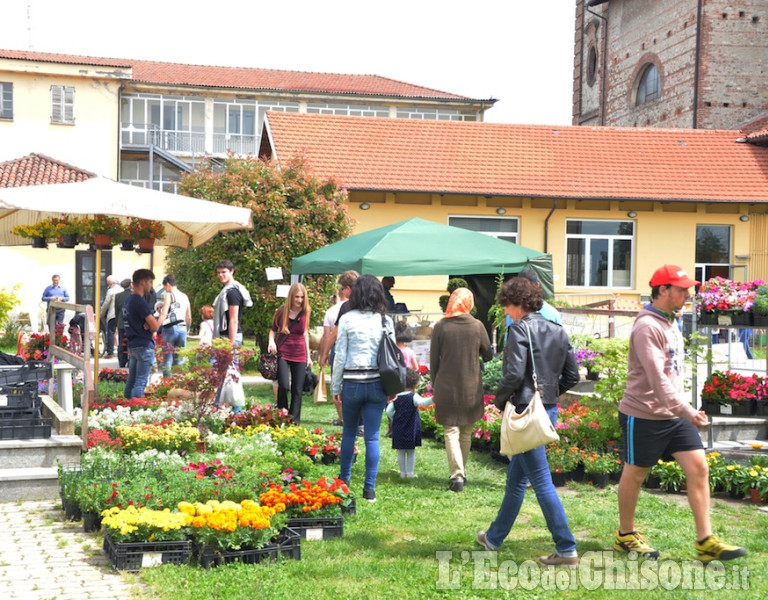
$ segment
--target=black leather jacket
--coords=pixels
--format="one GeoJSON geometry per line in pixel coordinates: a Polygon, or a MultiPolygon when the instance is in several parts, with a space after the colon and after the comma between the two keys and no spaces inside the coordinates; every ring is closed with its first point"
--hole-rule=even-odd
{"type": "Polygon", "coordinates": [[[534,394],[531,359],[526,324],[530,329],[530,335],[534,350],[534,356],[539,388],[542,393],[542,400],[545,405],[556,404],[560,395],[574,386],[579,380],[578,366],[568,336],[562,326],[547,320],[538,313],[531,313],[513,324],[509,329],[508,336],[504,351],[503,377],[499,384],[494,404],[502,411],[507,401],[511,401],[516,406],[527,405],[534,394]]]}

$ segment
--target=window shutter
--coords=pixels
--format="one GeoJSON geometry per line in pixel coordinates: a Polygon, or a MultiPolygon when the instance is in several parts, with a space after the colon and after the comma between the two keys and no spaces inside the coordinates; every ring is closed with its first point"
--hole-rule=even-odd
{"type": "Polygon", "coordinates": [[[62,112],[61,108],[62,100],[62,90],[61,86],[51,86],[51,121],[54,123],[58,123],[62,122],[62,112]]]}
{"type": "Polygon", "coordinates": [[[64,87],[64,104],[63,108],[64,116],[64,123],[74,123],[74,103],[75,87],[64,87]]]}

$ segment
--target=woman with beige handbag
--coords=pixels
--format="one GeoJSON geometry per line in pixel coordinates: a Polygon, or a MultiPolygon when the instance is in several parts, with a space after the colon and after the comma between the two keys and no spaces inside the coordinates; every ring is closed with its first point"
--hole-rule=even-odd
{"type": "MultiPolygon", "coordinates": [[[[557,419],[557,402],[560,395],[575,385],[579,379],[578,370],[568,337],[562,327],[547,320],[538,313],[543,301],[541,289],[524,278],[516,277],[504,283],[498,297],[498,302],[506,307],[506,313],[515,322],[510,328],[504,352],[503,376],[496,394],[495,404],[502,412],[510,402],[518,414],[524,413],[532,402],[541,400],[553,426],[557,419]]],[[[505,494],[496,518],[487,530],[478,532],[477,542],[487,550],[498,551],[514,524],[525,496],[527,482],[531,483],[555,544],[555,553],[538,558],[542,564],[576,566],[578,562],[575,539],[569,528],[567,518],[552,481],[547,462],[545,446],[540,445],[530,450],[512,455],[508,468],[505,494]]]]}

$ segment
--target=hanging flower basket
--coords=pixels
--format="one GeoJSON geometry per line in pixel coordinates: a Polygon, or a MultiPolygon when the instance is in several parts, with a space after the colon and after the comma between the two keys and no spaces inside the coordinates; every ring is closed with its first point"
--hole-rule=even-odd
{"type": "Polygon", "coordinates": [[[63,234],[58,237],[57,243],[57,247],[66,249],[70,249],[75,248],[78,242],[78,234],[63,234]]]}
{"type": "Polygon", "coordinates": [[[138,241],[138,248],[136,251],[139,253],[151,253],[153,249],[154,245],[154,239],[148,238],[140,238],[138,241]]]}
{"type": "Polygon", "coordinates": [[[94,244],[96,248],[103,249],[109,249],[113,246],[112,237],[106,234],[98,234],[98,233],[93,236],[94,240],[94,244]]]}
{"type": "Polygon", "coordinates": [[[33,248],[44,249],[48,247],[46,238],[44,237],[32,237],[32,246],[33,248]]]}
{"type": "Polygon", "coordinates": [[[119,248],[123,251],[133,251],[134,249],[134,243],[132,239],[126,239],[121,242],[121,248],[119,248]]]}

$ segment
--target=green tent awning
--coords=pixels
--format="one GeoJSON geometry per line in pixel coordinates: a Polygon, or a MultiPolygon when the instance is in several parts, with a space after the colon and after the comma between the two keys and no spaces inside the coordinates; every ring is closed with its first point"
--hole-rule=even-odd
{"type": "Polygon", "coordinates": [[[381,276],[499,274],[516,273],[527,267],[534,268],[539,274],[544,293],[551,295],[552,277],[551,256],[516,244],[473,231],[441,224],[419,218],[414,218],[355,235],[303,256],[292,259],[292,274],[333,274],[351,270],[381,276]]]}

